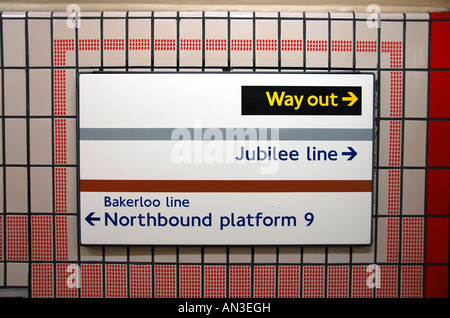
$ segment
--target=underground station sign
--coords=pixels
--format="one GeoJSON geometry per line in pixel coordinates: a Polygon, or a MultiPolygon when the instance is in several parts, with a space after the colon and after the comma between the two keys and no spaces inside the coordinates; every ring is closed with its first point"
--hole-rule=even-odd
{"type": "Polygon", "coordinates": [[[372,185],[373,173],[373,122],[374,74],[351,73],[118,73],[79,73],[79,118],[78,122],[79,152],[79,220],[81,244],[90,245],[366,245],[371,243],[372,185]]]}

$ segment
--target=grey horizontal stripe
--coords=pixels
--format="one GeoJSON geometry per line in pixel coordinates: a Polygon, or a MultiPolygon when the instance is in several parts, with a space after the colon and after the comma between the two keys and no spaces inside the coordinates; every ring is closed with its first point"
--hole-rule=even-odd
{"type": "Polygon", "coordinates": [[[191,128],[80,128],[79,133],[80,140],[209,140],[311,140],[333,140],[368,141],[372,140],[373,133],[371,129],[318,129],[296,128],[191,128]]]}

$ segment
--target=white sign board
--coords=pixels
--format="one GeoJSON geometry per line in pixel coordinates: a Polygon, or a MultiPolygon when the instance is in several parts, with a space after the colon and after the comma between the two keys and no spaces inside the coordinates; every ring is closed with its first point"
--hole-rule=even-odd
{"type": "Polygon", "coordinates": [[[371,244],[374,74],[243,73],[84,73],[79,75],[79,187],[81,244],[96,245],[360,245],[371,244]]]}

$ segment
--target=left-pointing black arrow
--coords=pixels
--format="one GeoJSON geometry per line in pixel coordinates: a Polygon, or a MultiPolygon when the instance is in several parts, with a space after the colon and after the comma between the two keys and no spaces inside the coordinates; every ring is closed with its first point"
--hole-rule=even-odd
{"type": "Polygon", "coordinates": [[[95,221],[100,221],[100,217],[94,217],[92,216],[96,213],[95,212],[91,212],[85,219],[91,226],[95,226],[96,225],[92,222],[95,221]]]}

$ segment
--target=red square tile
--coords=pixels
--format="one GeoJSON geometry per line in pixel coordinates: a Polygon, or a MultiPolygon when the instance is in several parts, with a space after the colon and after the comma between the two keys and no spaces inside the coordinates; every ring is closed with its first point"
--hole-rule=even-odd
{"type": "Polygon", "coordinates": [[[428,162],[429,166],[440,167],[450,167],[450,121],[430,121],[429,130],[429,145],[428,162]]]}
{"type": "Polygon", "coordinates": [[[430,118],[450,118],[450,105],[448,97],[448,90],[450,86],[450,72],[442,71],[432,71],[430,77],[430,118]]]}
{"type": "Polygon", "coordinates": [[[426,277],[425,282],[425,298],[448,298],[448,266],[428,265],[425,272],[426,277]]]}
{"type": "Polygon", "coordinates": [[[450,179],[450,170],[443,170],[429,170],[428,173],[427,188],[427,215],[448,215],[449,213],[450,179]]]}
{"type": "Polygon", "coordinates": [[[448,41],[448,35],[450,32],[450,21],[432,21],[431,50],[431,68],[450,68],[450,41],[448,41]]]}
{"type": "Polygon", "coordinates": [[[427,220],[426,247],[426,263],[448,263],[449,257],[448,258],[449,250],[449,217],[429,217],[427,220]]]}
{"type": "Polygon", "coordinates": [[[450,21],[450,12],[433,12],[431,15],[433,20],[437,20],[441,19],[445,20],[449,19],[450,21]]]}

